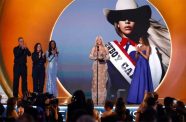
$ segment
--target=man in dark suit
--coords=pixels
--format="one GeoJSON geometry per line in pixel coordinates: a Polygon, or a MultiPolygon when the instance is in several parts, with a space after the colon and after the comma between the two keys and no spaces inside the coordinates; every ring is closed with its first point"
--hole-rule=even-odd
{"type": "Polygon", "coordinates": [[[27,60],[27,56],[31,56],[31,53],[24,43],[24,39],[21,37],[18,38],[18,43],[19,45],[15,47],[13,51],[14,55],[14,59],[13,76],[13,95],[14,97],[18,97],[19,80],[20,76],[22,79],[22,94],[24,95],[27,91],[27,64],[26,66],[27,60]]]}

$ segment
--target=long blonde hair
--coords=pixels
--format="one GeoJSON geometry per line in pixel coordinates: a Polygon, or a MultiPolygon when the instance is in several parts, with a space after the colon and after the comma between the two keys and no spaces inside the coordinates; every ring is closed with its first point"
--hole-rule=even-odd
{"type": "MultiPolygon", "coordinates": [[[[102,46],[104,50],[103,50],[106,54],[105,46],[102,36],[98,35],[95,40],[95,49],[97,46],[97,40],[100,39],[101,41],[101,46],[102,46]]],[[[97,50],[94,50],[95,53],[97,50]]]]}
{"type": "Polygon", "coordinates": [[[148,30],[148,40],[151,46],[153,46],[157,47],[157,48],[161,54],[162,56],[162,61],[163,65],[167,68],[168,67],[170,58],[171,50],[170,35],[168,30],[167,27],[164,26],[157,21],[156,21],[152,19],[150,19],[150,26],[148,30]]]}

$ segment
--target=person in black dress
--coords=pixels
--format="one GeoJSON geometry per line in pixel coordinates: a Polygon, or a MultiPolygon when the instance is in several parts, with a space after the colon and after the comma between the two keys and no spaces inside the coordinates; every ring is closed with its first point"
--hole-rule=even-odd
{"type": "Polygon", "coordinates": [[[14,56],[14,60],[13,75],[13,95],[14,97],[18,97],[19,80],[20,76],[22,79],[22,94],[24,95],[27,91],[27,64],[26,66],[27,60],[27,56],[31,56],[31,53],[27,47],[24,43],[24,39],[21,37],[18,38],[18,44],[20,44],[13,49],[14,56]]]}
{"type": "Polygon", "coordinates": [[[36,43],[35,47],[34,48],[34,52],[32,54],[33,68],[32,66],[33,70],[32,68],[33,85],[33,91],[39,93],[43,93],[44,84],[45,78],[45,65],[44,65],[46,62],[46,57],[42,50],[41,44],[40,43],[36,43]]]}

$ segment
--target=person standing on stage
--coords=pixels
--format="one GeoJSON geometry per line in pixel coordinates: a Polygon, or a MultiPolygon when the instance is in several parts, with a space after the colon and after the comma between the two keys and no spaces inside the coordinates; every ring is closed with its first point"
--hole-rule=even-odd
{"type": "Polygon", "coordinates": [[[152,81],[151,72],[149,64],[149,58],[151,51],[151,49],[149,45],[148,40],[145,40],[145,38],[140,38],[138,47],[137,45],[136,48],[136,56],[137,60],[135,68],[132,79],[131,84],[129,90],[127,101],[128,103],[139,104],[143,101],[145,92],[153,92],[153,85],[152,81]]]}
{"type": "Polygon", "coordinates": [[[44,84],[45,78],[45,69],[46,57],[44,53],[43,52],[42,47],[40,43],[36,43],[34,47],[34,52],[32,53],[32,57],[33,65],[32,69],[33,85],[33,92],[42,93],[43,93],[44,84]]]}
{"type": "Polygon", "coordinates": [[[47,92],[51,93],[52,94],[53,94],[56,98],[58,94],[57,89],[57,71],[58,57],[59,53],[57,49],[56,42],[53,40],[52,39],[49,43],[48,52],[47,50],[46,56],[48,61],[47,72],[47,87],[46,85],[47,92]]]}
{"type": "Polygon", "coordinates": [[[13,95],[14,97],[18,97],[19,80],[20,76],[22,79],[22,94],[24,95],[27,91],[27,64],[26,66],[27,60],[27,56],[31,56],[31,53],[27,47],[24,43],[24,39],[21,37],[19,37],[18,40],[19,45],[14,48],[13,51],[14,55],[14,59],[13,76],[13,95]]]}
{"type": "Polygon", "coordinates": [[[106,85],[108,78],[108,74],[107,69],[108,69],[106,61],[109,60],[109,54],[108,50],[105,46],[103,40],[101,36],[97,36],[96,39],[96,41],[94,47],[93,47],[89,56],[90,59],[94,60],[92,68],[93,72],[92,81],[92,98],[95,104],[96,102],[97,104],[97,84],[98,86],[98,104],[102,105],[103,104],[104,104],[106,97],[107,94],[106,85]],[[98,85],[97,82],[97,73],[98,75],[98,85]],[[97,68],[97,64],[98,62],[98,66],[97,68]]]}

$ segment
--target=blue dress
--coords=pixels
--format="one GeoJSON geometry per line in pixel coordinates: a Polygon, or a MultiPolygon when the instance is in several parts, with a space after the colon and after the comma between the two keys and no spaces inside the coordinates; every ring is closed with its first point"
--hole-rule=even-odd
{"type": "MultiPolygon", "coordinates": [[[[141,55],[139,55],[137,60],[135,69],[133,75],[133,76],[129,90],[127,101],[129,103],[136,104],[140,104],[143,100],[145,92],[145,91],[149,92],[153,92],[153,85],[152,81],[150,68],[148,60],[141,55]]],[[[141,52],[143,52],[144,55],[146,52],[145,50],[141,52]]]]}

